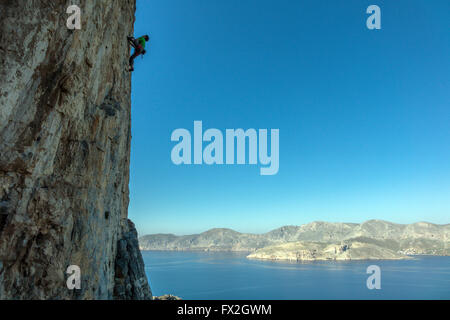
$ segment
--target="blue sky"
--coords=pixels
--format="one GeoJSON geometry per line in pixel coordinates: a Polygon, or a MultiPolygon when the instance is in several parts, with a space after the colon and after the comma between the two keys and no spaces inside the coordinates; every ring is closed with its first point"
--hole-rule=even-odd
{"type": "Polygon", "coordinates": [[[450,223],[450,33],[450,2],[446,0],[346,1],[186,0],[137,0],[135,35],[149,34],[152,42],[144,59],[137,58],[132,82],[132,142],[129,217],[135,221],[140,234],[153,233],[187,234],[201,232],[214,227],[229,227],[241,232],[265,232],[283,225],[297,225],[317,220],[343,222],[360,222],[370,219],[383,219],[400,223],[423,221],[450,223]],[[260,176],[259,165],[174,165],[169,155],[175,143],[170,141],[171,131],[183,127],[193,132],[193,120],[202,120],[204,129],[210,128],[280,129],[280,169],[276,176],[260,176]],[[365,9],[373,3],[381,7],[382,30],[367,30],[365,9]]]}

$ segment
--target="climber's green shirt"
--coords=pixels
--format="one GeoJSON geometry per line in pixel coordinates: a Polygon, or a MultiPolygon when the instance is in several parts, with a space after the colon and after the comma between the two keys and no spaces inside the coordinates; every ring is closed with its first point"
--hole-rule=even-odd
{"type": "Polygon", "coordinates": [[[146,42],[144,38],[145,37],[141,37],[137,39],[139,43],[140,44],[141,44],[143,49],[145,49],[146,42]]]}

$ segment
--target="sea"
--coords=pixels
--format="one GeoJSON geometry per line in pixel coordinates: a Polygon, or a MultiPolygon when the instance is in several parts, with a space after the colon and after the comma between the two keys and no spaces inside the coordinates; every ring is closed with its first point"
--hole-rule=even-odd
{"type": "Polygon", "coordinates": [[[154,295],[172,294],[187,300],[239,300],[243,299],[272,300],[324,299],[328,300],[343,299],[362,299],[366,300],[379,299],[450,299],[450,257],[430,256],[416,256],[410,260],[321,261],[304,263],[273,261],[251,260],[246,258],[247,253],[214,252],[142,251],[145,269],[154,295]],[[367,268],[372,265],[380,267],[380,289],[368,289],[367,280],[372,274],[367,274],[367,268]]]}

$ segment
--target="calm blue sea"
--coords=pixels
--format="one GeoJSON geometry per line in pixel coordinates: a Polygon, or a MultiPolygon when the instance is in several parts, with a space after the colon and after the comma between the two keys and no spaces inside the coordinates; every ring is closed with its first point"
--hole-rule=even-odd
{"type": "Polygon", "coordinates": [[[245,254],[235,253],[144,251],[143,256],[153,295],[173,294],[186,299],[450,299],[450,257],[418,256],[414,260],[392,261],[315,262],[309,263],[296,263],[247,260],[245,254]],[[381,290],[369,290],[366,286],[367,277],[366,268],[373,263],[381,268],[381,290]]]}

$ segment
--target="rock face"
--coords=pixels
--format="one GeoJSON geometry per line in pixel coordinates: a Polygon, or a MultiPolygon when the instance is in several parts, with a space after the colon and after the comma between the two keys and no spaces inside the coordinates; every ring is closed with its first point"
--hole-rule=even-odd
{"type": "Polygon", "coordinates": [[[153,300],[183,300],[179,297],[174,295],[168,294],[161,296],[155,296],[154,295],[153,300]]]}
{"type": "Polygon", "coordinates": [[[126,71],[129,52],[125,36],[133,34],[135,0],[53,1],[8,0],[0,2],[0,278],[0,299],[143,299],[151,297],[138,247],[134,226],[127,221],[131,125],[131,75],[126,71]],[[78,265],[81,271],[81,290],[69,290],[66,285],[66,270],[69,265],[78,265]],[[81,9],[81,30],[67,30],[67,6],[77,4],[81,9]]]}
{"type": "Polygon", "coordinates": [[[143,258],[139,249],[139,245],[137,237],[137,232],[132,222],[128,219],[128,229],[123,234],[123,238],[119,240],[115,264],[115,281],[114,296],[118,299],[125,299],[123,300],[133,299],[138,300],[143,298],[146,299],[152,299],[151,293],[145,273],[143,258]]]}
{"type": "Polygon", "coordinates": [[[391,250],[395,252],[405,253],[443,255],[450,255],[450,225],[439,225],[423,222],[405,225],[378,220],[370,220],[360,224],[354,223],[342,223],[314,222],[299,226],[285,226],[263,234],[249,234],[241,233],[228,229],[213,229],[200,234],[181,236],[177,236],[170,234],[157,234],[140,237],[140,245],[142,250],[196,250],[219,251],[254,251],[264,247],[292,242],[307,242],[336,243],[347,240],[353,240],[391,250]]]}

